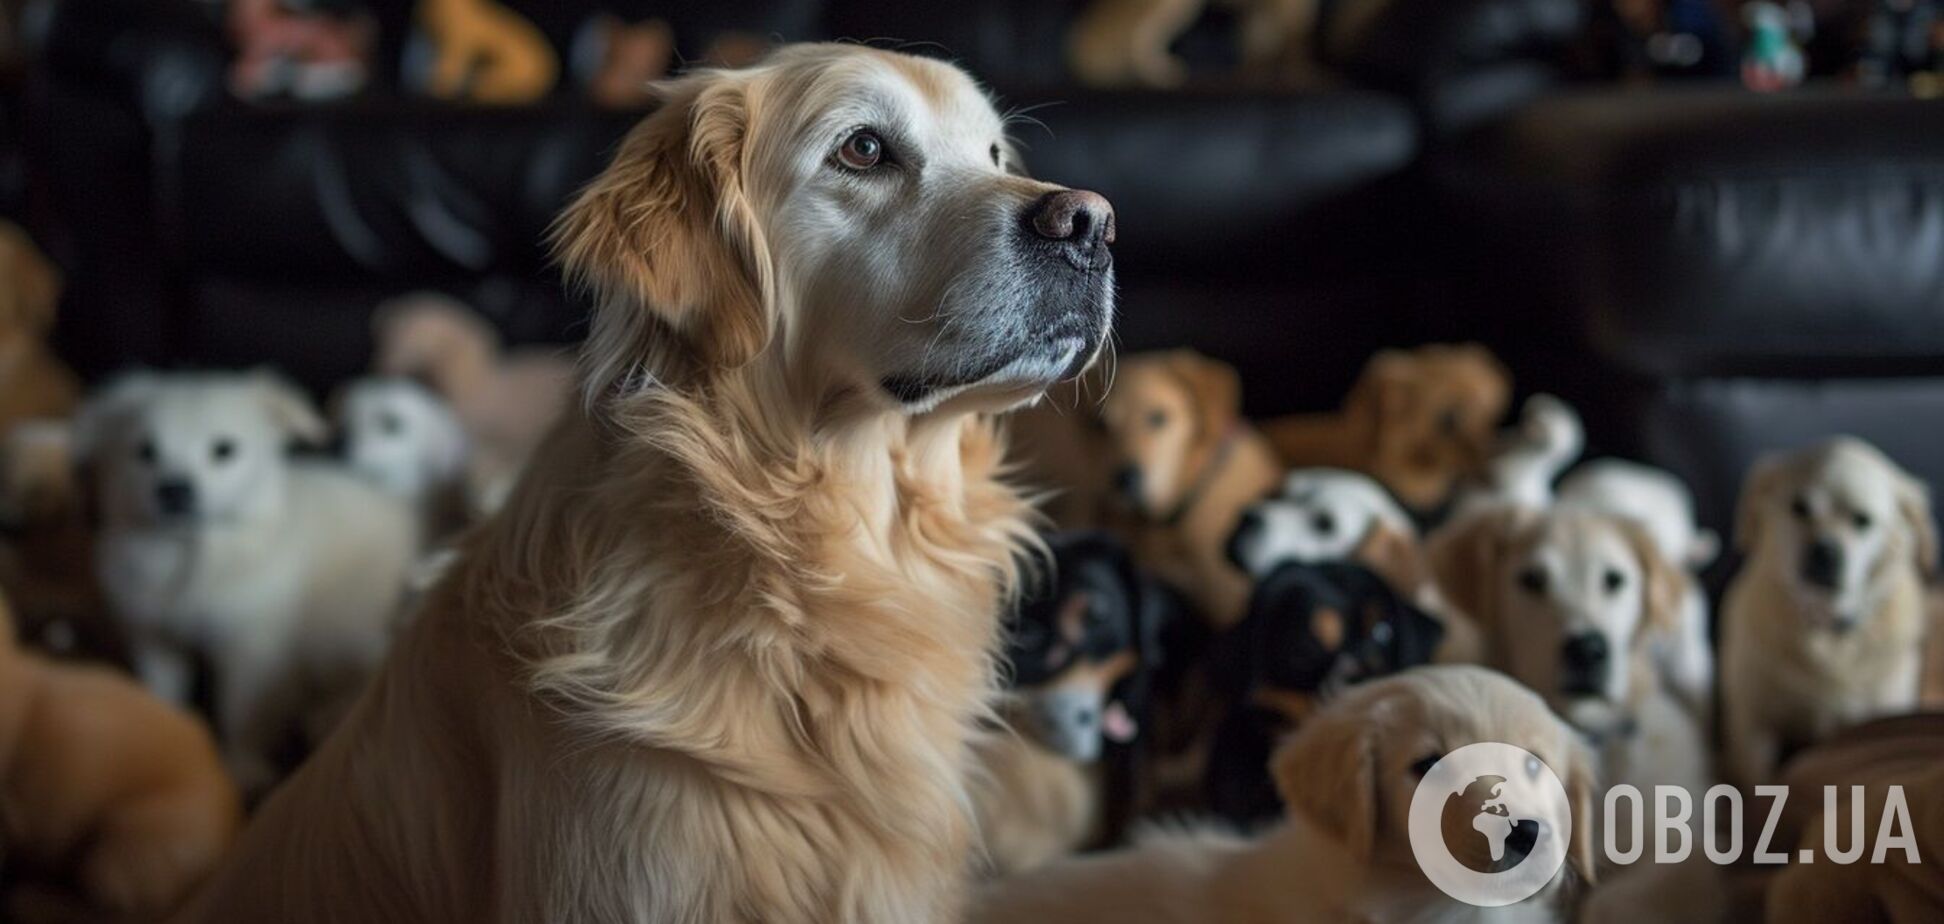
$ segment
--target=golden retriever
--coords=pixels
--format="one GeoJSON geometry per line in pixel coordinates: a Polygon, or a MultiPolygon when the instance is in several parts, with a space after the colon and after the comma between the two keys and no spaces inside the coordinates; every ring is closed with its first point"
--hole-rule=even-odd
{"type": "Polygon", "coordinates": [[[960,913],[971,861],[970,742],[993,694],[999,604],[1030,534],[1027,505],[995,476],[1003,455],[986,414],[1015,406],[1086,367],[1108,333],[1111,309],[1113,214],[1103,197],[1022,177],[990,99],[958,68],[853,45],[786,46],[754,68],[683,77],[557,223],[561,261],[598,299],[583,358],[584,402],[547,442],[502,511],[471,534],[341,731],[268,802],[191,920],[949,922],[960,913]]]}
{"type": "Polygon", "coordinates": [[[1937,543],[1927,488],[1872,446],[1852,438],[1840,438],[1804,450],[1761,460],[1746,480],[1737,516],[1737,543],[1748,558],[1724,598],[1721,664],[1725,771],[1742,786],[1767,782],[1788,750],[1810,744],[1861,720],[1912,710],[1917,702],[1923,653],[1926,584],[1937,566],[1937,543]]]}
{"type": "Polygon", "coordinates": [[[1150,834],[1128,850],[1067,860],[982,888],[971,920],[996,924],[1095,921],[1123,924],[1354,921],[1563,921],[1558,884],[1515,906],[1487,909],[1459,903],[1434,887],[1416,864],[1407,829],[1409,807],[1422,774],[1442,755],[1473,743],[1498,742],[1522,747],[1557,771],[1571,805],[1553,805],[1530,780],[1505,779],[1527,805],[1544,805],[1573,819],[1568,862],[1579,876],[1587,878],[1592,862],[1592,777],[1585,749],[1574,732],[1550,712],[1540,698],[1499,673],[1472,666],[1423,667],[1354,687],[1306,722],[1272,757],[1272,773],[1287,807],[1287,821],[1254,840],[1203,827],[1150,834]]]}
{"type": "Polygon", "coordinates": [[[1246,507],[1275,490],[1283,470],[1267,443],[1241,416],[1241,384],[1234,368],[1189,349],[1129,356],[1121,362],[1100,411],[1113,447],[1115,489],[1139,517],[1133,548],[1142,565],[1187,594],[1197,611],[1214,625],[1222,628],[1241,620],[1250,592],[1250,581],[1227,556],[1228,541],[1246,507]]]}

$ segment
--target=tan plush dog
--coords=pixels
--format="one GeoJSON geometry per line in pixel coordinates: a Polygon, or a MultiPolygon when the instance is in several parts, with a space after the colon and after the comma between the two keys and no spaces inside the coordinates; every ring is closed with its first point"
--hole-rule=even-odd
{"type": "Polygon", "coordinates": [[[545,37],[533,24],[494,0],[420,0],[417,17],[435,47],[435,58],[428,88],[434,96],[498,105],[517,105],[531,102],[545,95],[558,79],[559,61],[545,37]]]}
{"type": "Polygon", "coordinates": [[[1346,468],[1366,473],[1384,484],[1404,505],[1422,514],[1444,505],[1460,481],[1480,471],[1495,446],[1497,425],[1510,399],[1510,375],[1490,352],[1474,343],[1382,351],[1368,362],[1339,413],[1291,416],[1265,423],[1262,431],[1286,465],[1346,468]]]}
{"type": "Polygon", "coordinates": [[[1724,597],[1721,663],[1725,770],[1743,786],[1767,781],[1789,749],[1809,745],[1861,720],[1912,710],[1918,698],[1925,624],[1925,585],[1936,570],[1938,553],[1927,488],[1872,446],[1852,438],[1839,438],[1802,451],[1762,459],[1747,478],[1737,516],[1737,543],[1748,559],[1724,597]]]}
{"type": "Polygon", "coordinates": [[[1227,559],[1227,544],[1245,508],[1274,490],[1283,471],[1266,442],[1240,415],[1241,391],[1239,377],[1233,368],[1188,349],[1128,357],[1122,361],[1101,412],[1116,455],[1115,486],[1140,519],[1133,548],[1142,565],[1187,594],[1204,618],[1222,627],[1240,620],[1250,591],[1249,580],[1227,559]]]}
{"type": "MultiPolygon", "coordinates": [[[[1179,85],[1187,76],[1186,66],[1170,52],[1170,45],[1204,13],[1208,0],[1093,0],[1072,25],[1068,38],[1068,59],[1076,77],[1091,86],[1141,86],[1163,88],[1179,85]]],[[[1241,13],[1240,57],[1245,70],[1257,73],[1299,71],[1308,64],[1307,45],[1317,20],[1318,0],[1231,0],[1241,13]]]]}
{"type": "Polygon", "coordinates": [[[77,479],[70,426],[65,422],[34,421],[0,434],[0,593],[14,601],[18,635],[22,644],[58,655],[126,665],[130,653],[120,625],[111,615],[94,570],[95,529],[88,521],[84,491],[77,479]]]}
{"type": "Polygon", "coordinates": [[[0,220],[0,435],[21,420],[67,416],[78,402],[79,386],[72,372],[50,352],[44,341],[54,322],[61,284],[60,274],[20,228],[0,220]]]}
{"type": "MultiPolygon", "coordinates": [[[[1553,770],[1565,787],[1565,805],[1521,773],[1502,778],[1499,796],[1551,820],[1554,831],[1570,816],[1572,833],[1565,861],[1583,880],[1592,878],[1593,776],[1585,749],[1573,731],[1551,713],[1540,698],[1499,673],[1467,665],[1418,668],[1351,688],[1305,723],[1272,757],[1272,773],[1287,808],[1287,822],[1254,840],[1204,828],[1151,833],[1128,850],[1068,859],[984,888],[971,921],[998,924],[1092,921],[1138,924],[1361,921],[1466,922],[1546,922],[1566,919],[1554,899],[1559,885],[1508,908],[1483,909],[1452,900],[1429,882],[1415,860],[1407,825],[1414,793],[1426,768],[1458,748],[1485,741],[1521,746],[1553,770]]],[[[1468,855],[1460,861],[1490,860],[1468,855]]]]}
{"type": "Polygon", "coordinates": [[[9,899],[16,911],[70,901],[81,912],[159,916],[174,908],[214,869],[241,822],[240,795],[224,772],[209,733],[198,721],[153,697],[131,680],[106,668],[58,665],[16,648],[8,605],[0,598],[0,756],[0,836],[10,871],[18,870],[27,891],[9,899]]]}
{"type": "Polygon", "coordinates": [[[503,350],[496,330],[483,318],[456,300],[432,292],[405,296],[380,306],[373,317],[377,348],[372,367],[379,375],[409,377],[425,382],[450,404],[465,429],[470,446],[466,477],[468,500],[477,513],[496,509],[531,454],[548,433],[570,400],[574,379],[573,360],[562,351],[543,349],[503,350]]]}

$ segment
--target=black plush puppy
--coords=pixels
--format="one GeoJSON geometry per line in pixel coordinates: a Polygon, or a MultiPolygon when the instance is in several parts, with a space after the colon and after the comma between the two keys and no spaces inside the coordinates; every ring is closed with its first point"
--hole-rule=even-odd
{"type": "Polygon", "coordinates": [[[1245,827],[1281,816],[1281,806],[1266,767],[1275,743],[1323,699],[1343,686],[1429,662],[1443,636],[1443,624],[1399,596],[1381,576],[1358,564],[1331,562],[1284,564],[1264,577],[1255,588],[1246,618],[1216,640],[1210,654],[1210,677],[1225,706],[1204,774],[1204,791],[1212,812],[1245,827]]]}

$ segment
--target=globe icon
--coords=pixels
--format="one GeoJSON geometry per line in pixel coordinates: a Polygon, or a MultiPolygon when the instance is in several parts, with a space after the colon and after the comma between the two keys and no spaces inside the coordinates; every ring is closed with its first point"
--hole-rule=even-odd
{"type": "Polygon", "coordinates": [[[1444,822],[1441,826],[1447,839],[1447,847],[1454,859],[1475,873],[1495,874],[1515,868],[1531,854],[1542,826],[1537,820],[1521,816],[1515,807],[1499,797],[1505,777],[1490,774],[1477,776],[1461,789],[1448,794],[1442,812],[1444,822]],[[1476,839],[1470,843],[1458,842],[1468,838],[1476,839]]]}

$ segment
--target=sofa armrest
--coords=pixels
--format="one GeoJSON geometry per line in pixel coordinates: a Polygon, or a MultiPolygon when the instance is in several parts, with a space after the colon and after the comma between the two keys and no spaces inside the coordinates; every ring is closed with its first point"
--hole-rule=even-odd
{"type": "Polygon", "coordinates": [[[52,79],[69,87],[107,100],[153,123],[169,121],[210,106],[224,97],[228,50],[220,25],[198,4],[184,0],[38,0],[27,16],[26,39],[42,70],[52,79]]]}
{"type": "Polygon", "coordinates": [[[1582,0],[1388,0],[1360,17],[1354,5],[1331,21],[1323,50],[1326,61],[1349,78],[1366,85],[1403,94],[1414,100],[1435,132],[1463,128],[1508,111],[1540,94],[1559,79],[1558,60],[1585,28],[1586,10],[1582,0]]]}

